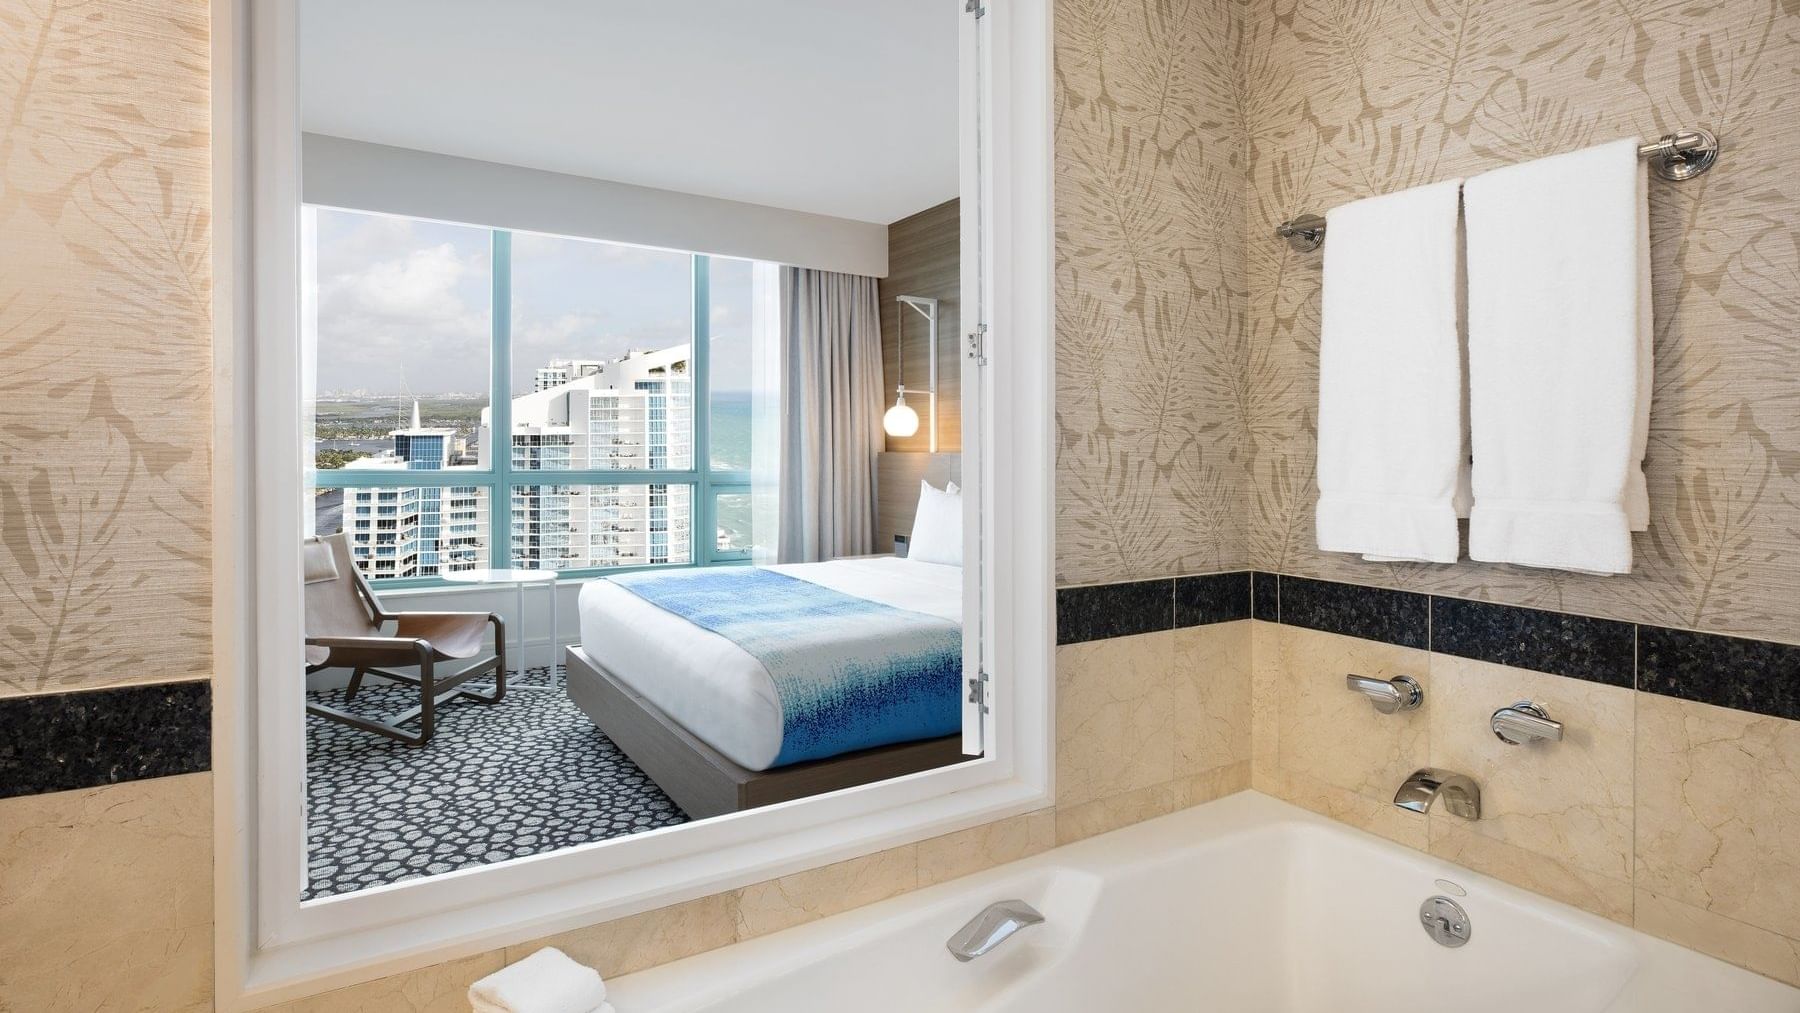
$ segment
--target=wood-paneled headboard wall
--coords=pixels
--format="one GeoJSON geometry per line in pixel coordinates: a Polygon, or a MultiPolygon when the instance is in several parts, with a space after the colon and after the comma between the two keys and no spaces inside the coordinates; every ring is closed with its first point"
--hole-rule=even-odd
{"type": "Polygon", "coordinates": [[[883,452],[877,455],[876,511],[877,515],[876,552],[893,552],[895,535],[910,536],[918,501],[919,481],[924,480],[941,489],[951,480],[961,484],[961,453],[883,452]]]}

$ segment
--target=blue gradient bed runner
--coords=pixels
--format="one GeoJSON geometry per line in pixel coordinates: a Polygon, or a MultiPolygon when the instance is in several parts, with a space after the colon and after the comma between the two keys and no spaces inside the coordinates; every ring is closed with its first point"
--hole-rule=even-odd
{"type": "Polygon", "coordinates": [[[783,739],[775,767],[881,745],[944,736],[959,731],[962,636],[959,625],[931,615],[895,608],[760,567],[722,567],[673,571],[650,571],[607,578],[649,603],[730,640],[765,665],[783,707],[783,739]]]}

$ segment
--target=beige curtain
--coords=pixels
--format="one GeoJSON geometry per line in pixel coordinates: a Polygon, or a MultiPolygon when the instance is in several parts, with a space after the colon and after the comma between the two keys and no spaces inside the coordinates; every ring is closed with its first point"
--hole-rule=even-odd
{"type": "Polygon", "coordinates": [[[874,552],[876,454],[882,449],[883,383],[878,285],[875,278],[801,268],[781,268],[782,369],[778,557],[781,562],[809,562],[874,552]]]}

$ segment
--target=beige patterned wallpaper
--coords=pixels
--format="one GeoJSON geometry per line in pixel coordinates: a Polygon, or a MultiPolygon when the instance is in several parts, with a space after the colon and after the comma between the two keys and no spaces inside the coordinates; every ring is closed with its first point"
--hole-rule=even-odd
{"type": "Polygon", "coordinates": [[[1057,347],[1057,577],[1060,584],[1077,584],[1240,568],[1245,564],[1244,425],[1246,291],[1242,250],[1246,153],[1243,137],[1246,103],[1237,72],[1237,5],[1219,0],[1064,0],[1056,4],[1055,96],[1057,347]]]}
{"type": "Polygon", "coordinates": [[[208,8],[204,0],[0,0],[0,362],[0,696],[202,676],[209,669],[210,331],[208,8]]]}
{"type": "Polygon", "coordinates": [[[1800,255],[1800,6],[1789,0],[1266,0],[1249,7],[1243,63],[1251,185],[1246,237],[1251,357],[1248,545],[1257,568],[1800,642],[1800,255]],[[1653,181],[1651,188],[1657,367],[1648,472],[1653,498],[1652,530],[1636,539],[1637,573],[1609,578],[1461,562],[1454,566],[1371,564],[1312,548],[1320,256],[1291,253],[1269,233],[1280,220],[1361,197],[1630,135],[1651,137],[1689,124],[1711,127],[1724,141],[1715,171],[1685,185],[1653,181]]]}

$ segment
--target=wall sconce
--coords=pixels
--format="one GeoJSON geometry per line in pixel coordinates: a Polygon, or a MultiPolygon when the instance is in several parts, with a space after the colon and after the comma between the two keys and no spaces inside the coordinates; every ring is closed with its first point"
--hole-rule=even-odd
{"type": "Polygon", "coordinates": [[[938,299],[901,295],[895,298],[899,305],[896,347],[898,362],[896,400],[883,416],[883,429],[890,436],[902,438],[914,436],[919,428],[919,415],[906,401],[907,395],[922,395],[927,398],[929,415],[929,452],[938,453],[937,381],[938,299]],[[904,382],[904,347],[905,322],[909,309],[924,317],[927,323],[929,359],[928,386],[925,390],[908,389],[904,382]]]}

